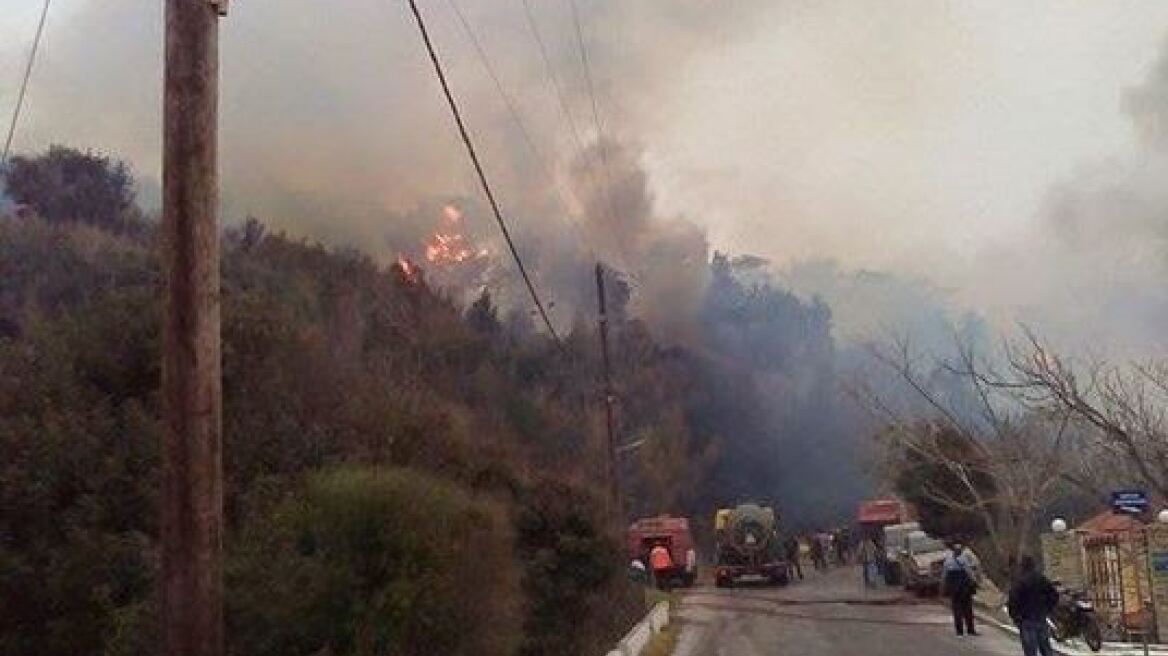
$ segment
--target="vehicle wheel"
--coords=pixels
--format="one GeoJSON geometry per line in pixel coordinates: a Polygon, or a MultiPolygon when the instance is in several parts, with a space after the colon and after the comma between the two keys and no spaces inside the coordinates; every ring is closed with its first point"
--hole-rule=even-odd
{"type": "Polygon", "coordinates": [[[692,573],[687,573],[683,575],[682,581],[684,587],[693,587],[695,581],[696,575],[692,573]]]}
{"type": "Polygon", "coordinates": [[[1056,642],[1065,643],[1069,637],[1067,630],[1063,623],[1050,618],[1048,618],[1047,622],[1050,630],[1051,636],[1056,642]]]}
{"type": "Polygon", "coordinates": [[[721,588],[728,588],[732,587],[733,583],[732,579],[724,577],[717,577],[715,581],[716,587],[721,588]]]}
{"type": "Polygon", "coordinates": [[[1087,619],[1083,628],[1083,637],[1089,648],[1094,652],[1100,652],[1102,645],[1102,636],[1100,627],[1095,618],[1092,617],[1087,619]]]}

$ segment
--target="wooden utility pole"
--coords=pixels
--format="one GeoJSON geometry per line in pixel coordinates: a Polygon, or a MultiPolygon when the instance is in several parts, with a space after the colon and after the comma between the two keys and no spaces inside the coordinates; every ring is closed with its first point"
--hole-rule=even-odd
{"type": "Polygon", "coordinates": [[[226,10],[226,0],[165,0],[165,42],[163,168],[163,253],[167,283],[164,315],[162,367],[163,459],[161,494],[161,625],[165,656],[221,656],[224,652],[222,597],[222,525],[221,388],[217,150],[218,18],[226,10]]]}
{"type": "Polygon", "coordinates": [[[603,264],[597,263],[595,270],[599,312],[599,333],[602,358],[607,437],[608,464],[614,515],[619,518],[621,511],[621,501],[619,483],[619,473],[615,432],[615,416],[614,411],[615,397],[612,386],[608,340],[608,324],[603,264]]]}

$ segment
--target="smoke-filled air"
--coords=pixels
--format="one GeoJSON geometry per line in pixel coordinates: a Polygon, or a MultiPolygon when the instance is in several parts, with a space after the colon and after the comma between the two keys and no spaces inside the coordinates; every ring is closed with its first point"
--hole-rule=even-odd
{"type": "MultiPolygon", "coordinates": [[[[752,501],[776,508],[793,537],[853,523],[862,500],[890,497],[918,504],[924,531],[967,534],[985,553],[987,571],[1005,580],[1026,545],[1036,545],[1041,508],[1073,508],[1077,513],[1104,496],[1104,483],[1134,481],[1152,490],[1168,476],[1129,464],[1050,477],[1058,488],[1011,490],[1026,502],[1003,506],[996,495],[1016,473],[1018,435],[1037,431],[1046,445],[1074,433],[1080,464],[1129,452],[1090,435],[1118,435],[1124,390],[1147,404],[1168,369],[1168,3],[1155,0],[425,0],[418,5],[500,214],[496,215],[468,155],[406,0],[234,0],[219,23],[218,167],[221,230],[224,484],[228,637],[243,653],[603,653],[640,601],[625,588],[623,537],[606,542],[615,512],[620,522],[669,512],[690,517],[696,541],[712,558],[717,510],[752,501]],[[360,512],[478,518],[489,570],[471,576],[482,595],[453,605],[438,593],[416,603],[468,624],[472,643],[446,643],[409,623],[381,625],[352,607],[261,605],[267,588],[294,597],[293,572],[308,572],[311,599],[351,593],[309,562],[324,552],[297,546],[367,491],[388,504],[360,512]],[[571,541],[604,572],[562,607],[554,561],[571,541]],[[927,482],[952,479],[921,454],[977,463],[945,511],[927,482]],[[370,635],[416,640],[404,652],[359,643],[370,635]],[[607,333],[598,324],[597,266],[606,283],[607,333]]],[[[42,589],[32,578],[0,596],[23,600],[22,638],[0,644],[26,653],[147,653],[159,604],[153,508],[168,424],[159,362],[169,261],[163,234],[163,2],[58,2],[49,14],[12,142],[12,156],[0,167],[0,433],[22,454],[0,477],[0,508],[21,507],[20,523],[0,521],[0,560],[37,573],[114,549],[138,575],[76,614],[84,632],[53,628],[45,616],[79,589],[109,589],[118,574],[97,573],[42,589]],[[1,489],[49,489],[33,472],[62,467],[81,480],[66,495],[1,489]],[[59,447],[84,434],[71,465],[33,448],[45,434],[59,447]],[[120,463],[98,482],[83,473],[120,463]],[[34,546],[64,544],[50,559],[34,546]]],[[[39,17],[41,0],[7,0],[0,11],[0,115],[8,126],[39,17]]]]}

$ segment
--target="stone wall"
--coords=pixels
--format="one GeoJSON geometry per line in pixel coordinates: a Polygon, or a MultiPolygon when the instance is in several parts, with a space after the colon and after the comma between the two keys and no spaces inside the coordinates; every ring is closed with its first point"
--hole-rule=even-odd
{"type": "Polygon", "coordinates": [[[1060,581],[1069,588],[1084,588],[1087,584],[1083,557],[1082,536],[1075,531],[1065,531],[1060,533],[1045,533],[1041,535],[1041,542],[1044,574],[1050,579],[1060,581]]]}
{"type": "Polygon", "coordinates": [[[1168,525],[1158,523],[1149,526],[1147,533],[1148,537],[1148,552],[1154,616],[1162,640],[1168,637],[1168,525]]]}

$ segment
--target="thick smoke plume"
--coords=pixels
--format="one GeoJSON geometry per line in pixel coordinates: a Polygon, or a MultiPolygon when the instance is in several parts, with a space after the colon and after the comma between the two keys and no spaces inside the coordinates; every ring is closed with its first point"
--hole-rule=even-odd
{"type": "Polygon", "coordinates": [[[1168,289],[1162,284],[1168,274],[1168,42],[1145,80],[1124,93],[1120,106],[1131,120],[1135,141],[1133,147],[1110,158],[1082,163],[1076,172],[1051,188],[1037,220],[1021,239],[985,250],[968,275],[978,276],[1000,290],[996,298],[982,298],[1000,324],[1022,321],[1073,351],[1091,351],[1093,355],[1123,358],[1162,354],[1168,346],[1163,328],[1168,324],[1168,289]]]}

